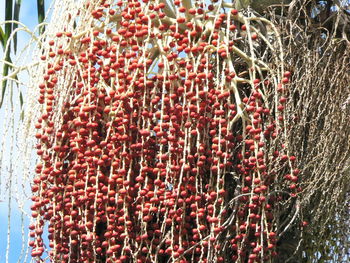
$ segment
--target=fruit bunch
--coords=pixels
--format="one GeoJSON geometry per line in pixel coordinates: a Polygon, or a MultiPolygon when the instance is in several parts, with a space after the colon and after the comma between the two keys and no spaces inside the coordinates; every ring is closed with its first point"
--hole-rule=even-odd
{"type": "Polygon", "coordinates": [[[47,46],[40,59],[44,69],[41,82],[38,86],[38,99],[42,112],[36,123],[37,153],[40,160],[36,166],[32,187],[32,212],[33,222],[30,226],[32,257],[41,263],[47,252],[51,262],[263,262],[276,255],[279,216],[284,204],[297,196],[299,171],[295,166],[295,158],[288,153],[288,147],[284,144],[285,132],[284,122],[290,73],[283,70],[283,63],[268,64],[258,57],[259,47],[273,46],[254,25],[255,18],[243,15],[220,1],[212,1],[208,4],[200,1],[173,1],[173,7],[166,1],[85,1],[78,11],[67,12],[67,24],[76,23],[74,27],[60,29],[46,42],[47,46]],[[50,248],[45,252],[44,238],[46,224],[50,248]]]}

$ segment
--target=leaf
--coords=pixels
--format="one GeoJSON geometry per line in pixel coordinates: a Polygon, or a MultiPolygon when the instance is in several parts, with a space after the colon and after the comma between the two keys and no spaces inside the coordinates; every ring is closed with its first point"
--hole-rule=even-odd
{"type": "MultiPolygon", "coordinates": [[[[45,16],[45,1],[43,0],[37,0],[37,6],[38,18],[38,22],[40,23],[44,22],[45,16]]],[[[40,28],[39,33],[41,34],[45,31],[45,27],[43,26],[41,27],[40,28]]]]}
{"type": "MultiPolygon", "coordinates": [[[[5,79],[4,81],[3,79],[1,86],[2,84],[2,89],[0,101],[0,108],[1,108],[3,103],[4,97],[4,95],[6,91],[7,83],[7,79],[5,79]]],[[[3,72],[2,76],[5,77],[8,75],[9,71],[12,67],[12,66],[6,63],[4,63],[3,72]]],[[[12,60],[10,56],[9,52],[8,52],[5,58],[5,61],[9,63],[12,63],[12,60]]],[[[15,79],[18,81],[18,77],[16,73],[13,77],[15,79]]],[[[21,105],[23,104],[22,102],[21,105]]],[[[1,29],[0,31],[1,33],[1,29]]],[[[23,101],[23,98],[22,99],[23,101]]]]}
{"type": "Polygon", "coordinates": [[[5,34],[2,28],[0,26],[0,42],[3,47],[4,50],[5,48],[5,34]]]}
{"type": "Polygon", "coordinates": [[[23,96],[21,90],[19,95],[20,101],[20,105],[22,109],[23,106],[23,96]]]}
{"type": "MultiPolygon", "coordinates": [[[[6,91],[7,83],[7,79],[5,79],[4,81],[3,79],[1,86],[2,84],[2,90],[1,94],[0,107],[1,109],[4,100],[4,96],[6,91]]],[[[4,63],[3,72],[2,76],[5,77],[9,74],[9,69],[12,68],[9,64],[4,63]]],[[[12,63],[12,61],[9,54],[6,55],[5,61],[12,63]]],[[[20,103],[21,101],[21,108],[23,104],[23,96],[21,100],[21,97],[20,99],[20,103]]],[[[13,76],[14,79],[18,80],[18,78],[17,74],[13,76]]],[[[21,95],[20,93],[20,97],[23,95],[21,95]]]]}
{"type": "MultiPolygon", "coordinates": [[[[19,21],[19,15],[21,6],[21,2],[23,1],[19,0],[16,0],[14,8],[13,20],[18,21],[19,21]]],[[[14,51],[16,54],[17,48],[17,32],[14,36],[14,51]]],[[[16,30],[18,26],[18,24],[14,23],[13,26],[13,30],[16,30]]]]}
{"type": "MultiPolygon", "coordinates": [[[[7,84],[7,80],[6,79],[2,81],[2,88],[0,104],[0,108],[1,108],[4,100],[4,96],[6,91],[7,84]]],[[[4,64],[3,69],[2,75],[5,77],[8,75],[9,70],[9,66],[8,64],[4,64]]],[[[6,55],[6,61],[8,61],[8,57],[6,55]]]]}
{"type": "MultiPolygon", "coordinates": [[[[5,11],[5,19],[6,21],[14,19],[13,18],[12,13],[13,1],[11,0],[6,0],[5,11]]],[[[6,23],[5,26],[5,45],[11,34],[12,30],[12,24],[10,23],[6,23]]]]}
{"type": "MultiPolygon", "coordinates": [[[[0,107],[1,109],[4,100],[4,96],[6,91],[7,83],[7,79],[5,79],[4,81],[3,79],[1,86],[2,84],[2,90],[1,94],[0,107]]],[[[5,63],[4,63],[3,67],[2,76],[4,77],[8,76],[9,70],[11,66],[9,64],[5,63]]],[[[12,63],[12,61],[10,55],[10,47],[9,47],[6,54],[5,59],[6,62],[12,63]]],[[[16,74],[15,79],[17,79],[17,75],[16,74]]]]}
{"type": "Polygon", "coordinates": [[[21,91],[20,92],[19,96],[20,102],[21,112],[20,119],[23,120],[24,118],[24,111],[23,106],[24,102],[23,99],[23,95],[21,91]]]}
{"type": "MultiPolygon", "coordinates": [[[[12,12],[13,2],[12,0],[8,0],[6,1],[5,10],[5,19],[6,21],[11,20],[13,19],[12,12]]],[[[4,49],[6,46],[12,31],[12,24],[10,23],[6,23],[5,26],[5,30],[3,42],[4,44],[4,49]]],[[[2,87],[0,104],[0,108],[1,108],[4,100],[4,96],[6,91],[7,81],[8,80],[3,80],[2,83],[2,87]]],[[[2,74],[3,78],[7,76],[9,71],[9,65],[5,63],[4,64],[2,74]]],[[[10,44],[5,55],[5,61],[10,62],[11,58],[10,57],[10,44]]]]}

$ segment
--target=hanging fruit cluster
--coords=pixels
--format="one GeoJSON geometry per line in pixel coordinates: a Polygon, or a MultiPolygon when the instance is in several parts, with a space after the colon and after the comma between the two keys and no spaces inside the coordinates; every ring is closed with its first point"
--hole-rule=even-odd
{"type": "Polygon", "coordinates": [[[235,10],[225,7],[228,12],[220,13],[221,2],[214,1],[209,5],[197,1],[189,7],[190,1],[175,0],[173,9],[166,1],[144,1],[87,1],[79,13],[71,13],[69,17],[82,17],[76,28],[85,26],[85,31],[59,32],[48,42],[49,48],[41,58],[46,70],[38,87],[40,94],[38,101],[42,106],[43,112],[36,125],[37,150],[40,160],[36,167],[32,188],[33,195],[31,237],[32,257],[41,263],[46,253],[44,247],[44,226],[48,223],[49,257],[52,262],[264,262],[275,256],[277,211],[281,210],[280,203],[296,196],[298,189],[298,170],[294,168],[295,158],[287,154],[287,147],[283,145],[284,127],[284,110],[290,73],[280,69],[268,70],[247,52],[260,43],[258,32],[253,32],[248,20],[235,10]]]}

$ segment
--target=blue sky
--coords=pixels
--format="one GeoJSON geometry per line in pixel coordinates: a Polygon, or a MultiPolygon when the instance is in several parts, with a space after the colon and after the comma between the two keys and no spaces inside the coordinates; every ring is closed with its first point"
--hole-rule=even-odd
{"type": "MultiPolygon", "coordinates": [[[[10,248],[9,252],[8,263],[19,263],[30,262],[30,256],[25,260],[24,256],[21,257],[21,250],[26,248],[26,240],[23,241],[22,231],[26,231],[25,240],[27,237],[29,220],[24,215],[24,223],[22,222],[21,213],[17,208],[17,204],[13,201],[11,203],[12,210],[10,214],[11,218],[11,222],[10,248]]],[[[1,235],[0,240],[0,263],[5,263],[6,261],[7,235],[8,229],[8,205],[9,203],[8,196],[4,191],[5,186],[3,179],[2,185],[0,185],[0,231],[1,235]]],[[[33,30],[37,24],[37,17],[36,4],[37,0],[23,0],[20,13],[20,21],[26,25],[29,29],[33,30]]],[[[29,35],[24,32],[19,32],[18,37],[18,50],[21,50],[29,40],[29,35]]],[[[5,2],[8,0],[2,0],[0,3],[0,21],[4,21],[5,2]]],[[[0,127],[4,127],[3,123],[4,121],[4,110],[3,107],[0,111],[0,127]]],[[[10,149],[5,147],[3,159],[4,160],[10,156],[10,149]]],[[[5,179],[9,175],[3,174],[6,169],[1,169],[1,177],[5,179]]],[[[47,9],[52,0],[45,0],[47,9]]],[[[2,59],[3,55],[2,48],[1,47],[0,56],[2,59]]],[[[31,202],[27,202],[27,210],[30,203],[31,202]]],[[[1,136],[4,133],[0,132],[1,136]]],[[[14,176],[20,176],[15,174],[14,174],[14,176]]]]}

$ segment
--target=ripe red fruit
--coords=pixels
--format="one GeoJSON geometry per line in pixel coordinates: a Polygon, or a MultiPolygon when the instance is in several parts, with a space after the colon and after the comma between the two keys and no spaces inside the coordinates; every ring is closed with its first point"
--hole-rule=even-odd
{"type": "Polygon", "coordinates": [[[231,10],[232,15],[237,15],[238,14],[238,10],[234,9],[231,10]]]}
{"type": "Polygon", "coordinates": [[[284,84],[288,84],[289,82],[289,78],[285,77],[282,79],[282,83],[284,84]]]}

